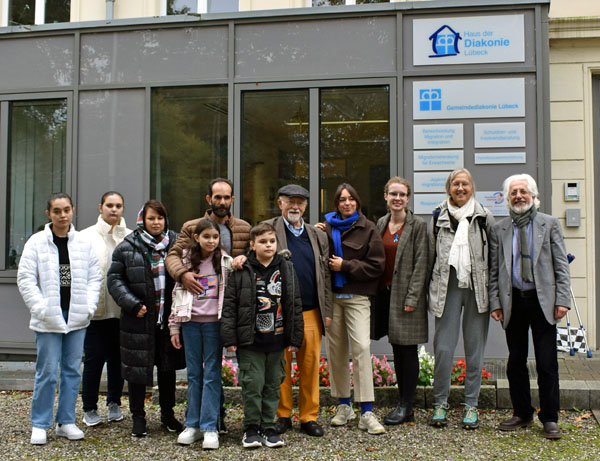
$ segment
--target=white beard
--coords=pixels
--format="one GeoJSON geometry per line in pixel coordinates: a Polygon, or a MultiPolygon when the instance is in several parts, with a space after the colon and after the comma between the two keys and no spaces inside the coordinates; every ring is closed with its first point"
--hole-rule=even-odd
{"type": "Polygon", "coordinates": [[[301,215],[300,213],[296,213],[288,212],[287,217],[286,217],[288,222],[291,224],[295,224],[301,221],[301,215]]]}
{"type": "Polygon", "coordinates": [[[527,204],[515,206],[513,206],[510,202],[509,204],[510,210],[517,214],[523,214],[527,212],[533,205],[533,200],[532,200],[527,204]]]}

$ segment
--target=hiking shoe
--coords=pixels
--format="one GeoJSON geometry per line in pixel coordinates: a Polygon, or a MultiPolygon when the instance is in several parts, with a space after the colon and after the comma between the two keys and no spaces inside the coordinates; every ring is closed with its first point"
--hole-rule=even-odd
{"type": "Polygon", "coordinates": [[[137,437],[143,437],[147,435],[146,425],[146,421],[144,417],[134,417],[133,419],[132,436],[137,437]]]}
{"type": "Polygon", "coordinates": [[[184,445],[190,445],[195,442],[202,438],[202,431],[198,428],[187,427],[178,435],[177,443],[184,445]]]}
{"type": "Polygon", "coordinates": [[[449,408],[448,403],[442,404],[434,404],[434,408],[432,417],[430,421],[430,425],[436,427],[444,427],[448,425],[447,416],[447,412],[449,408]]]}
{"type": "Polygon", "coordinates": [[[64,437],[70,440],[79,440],[84,438],[84,433],[74,424],[57,424],[56,429],[56,437],[64,437]]]}
{"type": "Polygon", "coordinates": [[[47,443],[47,439],[46,430],[44,429],[39,428],[35,427],[32,427],[32,431],[30,441],[31,444],[36,445],[43,445],[47,443]]]}
{"type": "Polygon", "coordinates": [[[110,402],[108,405],[108,414],[107,418],[108,422],[115,422],[122,421],[123,419],[123,415],[120,407],[118,403],[114,402],[110,402]]]}
{"type": "Polygon", "coordinates": [[[381,425],[372,411],[367,411],[360,416],[358,427],[362,430],[366,430],[369,434],[376,435],[385,433],[385,428],[381,425]]]}
{"type": "Polygon", "coordinates": [[[252,425],[248,427],[245,431],[243,435],[242,444],[244,448],[257,448],[262,446],[263,440],[261,436],[258,431],[257,427],[252,425]]]}
{"type": "Polygon", "coordinates": [[[463,419],[462,424],[463,428],[469,430],[476,429],[479,427],[478,412],[476,407],[468,405],[465,405],[463,419]]]}
{"type": "Polygon", "coordinates": [[[283,434],[292,428],[292,422],[290,417],[279,417],[275,424],[275,431],[279,434],[283,434]]]}
{"type": "Polygon", "coordinates": [[[332,426],[342,426],[347,424],[351,420],[355,418],[355,415],[353,409],[350,405],[344,404],[340,404],[337,408],[335,416],[331,419],[330,424],[332,426]]]}
{"type": "Polygon", "coordinates": [[[263,442],[267,447],[271,448],[275,448],[284,446],[284,442],[277,432],[272,428],[267,428],[260,432],[263,438],[263,442]]]}
{"type": "Polygon", "coordinates": [[[168,415],[161,415],[161,424],[167,431],[172,432],[181,432],[184,428],[182,424],[177,420],[173,414],[168,415]]]}
{"type": "Polygon", "coordinates": [[[219,436],[217,431],[208,431],[204,432],[204,439],[202,444],[202,448],[205,449],[218,449],[219,447],[219,436]]]}
{"type": "Polygon", "coordinates": [[[98,415],[97,410],[89,410],[91,411],[84,412],[83,421],[88,427],[96,426],[102,424],[103,422],[102,418],[98,415]]]}

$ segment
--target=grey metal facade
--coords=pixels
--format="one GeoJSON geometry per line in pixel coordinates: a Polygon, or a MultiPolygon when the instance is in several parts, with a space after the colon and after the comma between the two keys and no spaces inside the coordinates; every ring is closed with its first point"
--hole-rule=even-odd
{"type": "MultiPolygon", "coordinates": [[[[521,168],[537,178],[542,196],[550,193],[550,163],[547,14],[550,0],[436,1],[366,5],[174,17],[5,28],[0,30],[0,189],[6,198],[9,131],[8,106],[12,100],[68,99],[66,191],[75,199],[77,229],[86,227],[96,222],[98,197],[106,190],[117,189],[126,196],[125,218],[132,227],[137,211],[150,194],[151,97],[153,88],[194,85],[226,85],[228,90],[228,173],[236,185],[235,195],[239,197],[241,93],[264,89],[308,88],[312,120],[318,120],[318,89],[336,86],[388,85],[390,89],[390,174],[413,178],[412,83],[421,80],[461,78],[522,77],[525,81],[527,140],[527,163],[521,168]],[[412,61],[412,24],[417,18],[504,14],[522,12],[525,23],[525,60],[518,63],[413,66],[412,61]]],[[[15,270],[6,270],[6,243],[0,247],[0,357],[26,356],[35,352],[33,334],[28,328],[29,314],[18,293],[15,270]]],[[[465,158],[465,167],[473,169],[479,188],[498,189],[500,179],[515,172],[514,165],[477,166],[465,158]]],[[[310,164],[311,203],[318,203],[318,130],[311,125],[310,164]]],[[[491,328],[487,355],[504,356],[504,337],[496,324],[491,328]]],[[[465,122],[465,155],[473,150],[473,122],[465,122]]],[[[0,241],[7,242],[6,212],[0,213],[0,241]]],[[[311,209],[311,222],[318,218],[318,209],[311,209]]]]}

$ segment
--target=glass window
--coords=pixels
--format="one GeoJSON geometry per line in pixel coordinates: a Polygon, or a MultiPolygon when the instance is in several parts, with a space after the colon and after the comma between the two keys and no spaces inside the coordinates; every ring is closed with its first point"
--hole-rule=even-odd
{"type": "Polygon", "coordinates": [[[375,221],[386,213],[386,207],[383,198],[383,186],[389,178],[390,171],[389,86],[379,86],[377,87],[362,87],[323,89],[320,94],[320,155],[321,219],[325,212],[333,211],[333,197],[338,184],[345,182],[349,183],[358,191],[362,204],[362,212],[370,219],[375,221]]]}
{"type": "Polygon", "coordinates": [[[16,269],[26,240],[45,225],[48,220],[45,212],[48,198],[51,193],[65,191],[66,160],[67,100],[56,100],[28,101],[10,103],[10,134],[8,150],[8,194],[7,198],[8,220],[8,241],[6,269],[16,269]]]}
{"type": "MultiPolygon", "coordinates": [[[[242,218],[253,224],[281,214],[277,203],[277,191],[284,184],[295,183],[309,189],[309,142],[308,119],[308,90],[279,90],[277,91],[249,91],[242,94],[241,149],[242,196],[242,218]]],[[[308,206],[304,216],[308,220],[309,212],[308,206]]]]}
{"type": "Polygon", "coordinates": [[[174,15],[190,13],[198,13],[198,0],[167,0],[167,15],[174,15]]]}
{"type": "Polygon", "coordinates": [[[151,196],[164,203],[169,213],[170,228],[178,231],[184,222],[204,215],[207,205],[205,198],[210,180],[217,177],[227,177],[227,119],[228,115],[227,88],[222,86],[155,88],[152,93],[151,189],[151,196]]]}
{"type": "Polygon", "coordinates": [[[208,13],[234,12],[239,11],[239,0],[208,0],[208,13]]]}
{"type": "Polygon", "coordinates": [[[9,7],[9,17],[8,24],[9,26],[16,25],[33,25],[35,22],[35,6],[36,0],[10,0],[9,7]]]}
{"type": "Polygon", "coordinates": [[[45,23],[55,23],[70,22],[70,18],[71,0],[46,0],[45,5],[45,23]]]}

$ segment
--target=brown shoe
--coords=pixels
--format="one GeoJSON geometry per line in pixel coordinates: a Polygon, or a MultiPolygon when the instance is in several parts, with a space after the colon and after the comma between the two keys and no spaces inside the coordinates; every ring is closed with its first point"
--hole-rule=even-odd
{"type": "Polygon", "coordinates": [[[543,434],[545,438],[550,439],[559,439],[561,436],[561,431],[557,423],[555,422],[547,422],[543,423],[543,434]]]}
{"type": "Polygon", "coordinates": [[[533,425],[533,419],[525,419],[518,416],[514,416],[509,419],[501,422],[498,426],[498,429],[502,431],[514,431],[523,428],[529,427],[533,425]]]}

